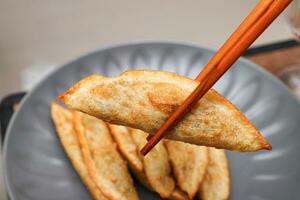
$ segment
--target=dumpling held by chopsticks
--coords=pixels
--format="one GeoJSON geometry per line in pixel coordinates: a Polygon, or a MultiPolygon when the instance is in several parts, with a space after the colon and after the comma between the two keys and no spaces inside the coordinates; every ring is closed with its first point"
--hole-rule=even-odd
{"type": "MultiPolygon", "coordinates": [[[[92,75],[85,78],[76,84],[59,97],[66,105],[73,109],[79,110],[113,124],[123,125],[142,130],[153,135],[159,127],[165,122],[167,118],[185,99],[196,87],[199,83],[188,78],[170,72],[141,70],[139,71],[128,71],[117,77],[111,78],[105,77],[98,75],[92,75]]],[[[208,146],[225,149],[243,152],[249,152],[264,149],[270,150],[271,146],[244,115],[233,105],[227,100],[211,88],[196,105],[172,131],[167,134],[166,138],[204,146],[208,146]]]]}

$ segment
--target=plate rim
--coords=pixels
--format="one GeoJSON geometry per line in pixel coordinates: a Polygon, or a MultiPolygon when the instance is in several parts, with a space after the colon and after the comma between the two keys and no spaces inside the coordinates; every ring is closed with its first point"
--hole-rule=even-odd
{"type": "MultiPolygon", "coordinates": [[[[204,45],[189,41],[176,40],[162,39],[157,40],[136,40],[125,42],[114,43],[109,45],[105,45],[101,47],[80,55],[60,65],[54,70],[43,78],[30,89],[20,102],[19,108],[13,115],[6,130],[3,145],[2,156],[4,179],[4,185],[9,197],[13,200],[17,199],[14,192],[12,184],[9,180],[7,172],[8,170],[7,162],[8,152],[8,139],[11,134],[13,127],[17,117],[21,111],[21,109],[26,102],[29,97],[40,87],[43,82],[47,80],[59,71],[65,68],[69,65],[76,62],[85,57],[87,57],[97,53],[105,50],[123,47],[129,46],[142,45],[155,45],[153,44],[162,45],[175,45],[186,46],[199,49],[204,49],[214,54],[217,50],[214,48],[204,45]]],[[[280,87],[295,101],[296,101],[298,106],[300,106],[300,102],[296,98],[293,93],[289,90],[287,86],[283,83],[275,76],[259,65],[244,57],[240,57],[236,62],[241,62],[247,65],[257,72],[261,73],[266,76],[272,81],[280,87]]]]}

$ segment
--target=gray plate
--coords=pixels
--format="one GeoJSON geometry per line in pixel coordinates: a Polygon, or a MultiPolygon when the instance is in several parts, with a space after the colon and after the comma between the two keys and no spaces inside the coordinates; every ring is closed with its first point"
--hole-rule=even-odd
{"type": "MultiPolygon", "coordinates": [[[[123,45],[102,49],[82,57],[64,66],[49,76],[27,95],[20,108],[11,121],[7,134],[4,150],[6,181],[9,193],[12,199],[28,200],[65,199],[77,200],[90,198],[89,194],[84,187],[65,154],[56,134],[50,117],[49,106],[50,102],[57,95],[82,78],[92,73],[98,73],[113,76],[118,74],[122,71],[135,68],[173,71],[193,78],[213,54],[212,50],[199,46],[166,42],[150,42],[123,45]]],[[[231,199],[237,200],[288,199],[299,199],[300,193],[300,143],[300,107],[297,101],[287,89],[275,78],[254,64],[244,59],[240,59],[235,65],[217,84],[215,88],[233,102],[260,130],[273,146],[273,152],[264,151],[253,153],[236,153],[228,152],[230,161],[231,179],[231,199]]],[[[157,196],[137,184],[138,189],[141,199],[159,199],[157,196]]]]}

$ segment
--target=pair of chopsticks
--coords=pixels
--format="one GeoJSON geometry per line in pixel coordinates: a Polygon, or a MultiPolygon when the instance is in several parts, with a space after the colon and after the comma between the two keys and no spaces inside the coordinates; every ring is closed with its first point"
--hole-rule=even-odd
{"type": "Polygon", "coordinates": [[[216,82],[248,48],[279,15],[293,0],[261,0],[257,5],[244,20],[223,45],[211,59],[200,73],[195,80],[201,83],[196,88],[184,102],[172,113],[164,124],[160,127],[156,133],[148,138],[148,143],[142,148],[141,153],[145,155],[164,137],[165,133],[169,132],[182,119],[216,82]]]}

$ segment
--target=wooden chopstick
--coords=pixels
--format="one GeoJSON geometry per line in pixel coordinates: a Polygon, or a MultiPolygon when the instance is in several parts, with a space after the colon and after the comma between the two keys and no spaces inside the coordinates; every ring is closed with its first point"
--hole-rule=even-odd
{"type": "Polygon", "coordinates": [[[273,2],[275,0],[261,0],[256,6],[243,21],[238,27],[231,35],[223,45],[211,59],[195,79],[196,80],[200,82],[203,81],[210,71],[213,70],[216,65],[226,54],[230,49],[234,47],[235,44],[243,35],[264,13],[270,6],[273,2]]]}
{"type": "Polygon", "coordinates": [[[142,148],[141,153],[145,155],[163,138],[164,134],[171,130],[193,107],[199,100],[231,66],[242,54],[276,18],[293,0],[261,0],[248,16],[245,19],[224,44],[212,58],[196,78],[200,83],[190,95],[169,117],[166,122],[162,125],[154,135],[148,138],[149,140],[147,144],[142,148]]]}
{"type": "MultiPolygon", "coordinates": [[[[250,13],[243,21],[239,26],[232,34],[223,45],[211,59],[196,78],[195,80],[199,82],[203,82],[203,81],[208,74],[213,70],[215,66],[221,59],[234,45],[249,28],[252,25],[256,22],[269,7],[273,2],[275,0],[266,0],[264,1],[260,1],[256,6],[250,13]]],[[[148,135],[147,140],[149,141],[153,136],[154,135],[148,135]]]]}
{"type": "MultiPolygon", "coordinates": [[[[273,2],[275,0],[261,0],[256,6],[231,35],[223,45],[211,59],[195,79],[199,82],[203,82],[205,78],[210,73],[229,50],[234,47],[234,45],[242,36],[262,15],[269,7],[273,2]]],[[[148,141],[155,135],[148,135],[147,139],[148,141]]]]}

